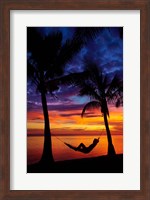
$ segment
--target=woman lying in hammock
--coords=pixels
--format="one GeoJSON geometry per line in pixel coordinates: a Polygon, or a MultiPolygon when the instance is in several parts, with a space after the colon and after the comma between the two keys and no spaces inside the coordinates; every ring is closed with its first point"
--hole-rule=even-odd
{"type": "Polygon", "coordinates": [[[96,146],[99,141],[99,137],[98,139],[94,139],[92,144],[91,144],[87,147],[82,143],[80,143],[78,147],[75,147],[67,143],[65,143],[68,147],[76,151],[79,151],[86,154],[87,153],[88,153],[96,146]]]}

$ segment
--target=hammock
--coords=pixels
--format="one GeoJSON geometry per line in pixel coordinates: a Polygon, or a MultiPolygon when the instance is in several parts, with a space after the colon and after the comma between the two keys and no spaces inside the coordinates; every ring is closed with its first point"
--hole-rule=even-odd
{"type": "Polygon", "coordinates": [[[77,147],[75,147],[65,142],[64,143],[65,145],[74,150],[77,151],[87,154],[91,152],[94,148],[94,146],[95,148],[97,144],[99,141],[99,137],[98,139],[94,139],[92,144],[91,144],[87,147],[82,143],[77,147]]]}
{"type": "Polygon", "coordinates": [[[78,151],[86,154],[91,152],[97,144],[99,141],[99,137],[98,139],[94,139],[92,144],[91,144],[87,147],[82,143],[77,147],[74,146],[61,140],[61,139],[56,136],[55,137],[66,145],[66,146],[75,151],[78,151]]]}

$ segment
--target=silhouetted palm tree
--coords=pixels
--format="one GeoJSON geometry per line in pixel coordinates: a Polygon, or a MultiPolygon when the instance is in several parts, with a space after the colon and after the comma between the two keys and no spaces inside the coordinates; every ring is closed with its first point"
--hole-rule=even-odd
{"type": "Polygon", "coordinates": [[[82,96],[86,95],[90,97],[91,101],[84,106],[81,116],[83,117],[85,113],[86,110],[95,109],[100,109],[100,110],[104,119],[104,124],[105,124],[108,142],[108,155],[113,155],[115,154],[115,150],[113,145],[110,131],[107,117],[109,117],[109,114],[108,103],[112,103],[116,105],[116,107],[118,107],[123,104],[123,90],[122,79],[121,79],[116,75],[115,75],[111,78],[108,74],[104,74],[99,67],[95,64],[91,62],[87,62],[86,65],[85,76],[77,82],[76,80],[76,84],[80,89],[79,95],[82,96]]]}
{"type": "Polygon", "coordinates": [[[27,65],[27,75],[29,80],[36,86],[36,90],[41,93],[41,98],[44,117],[44,146],[42,155],[41,160],[42,163],[46,163],[48,164],[54,162],[52,151],[51,139],[50,124],[48,112],[47,102],[46,98],[47,94],[54,96],[53,92],[59,88],[58,81],[54,81],[59,77],[63,76],[65,67],[67,63],[71,61],[73,57],[77,54],[86,43],[89,39],[96,36],[100,29],[98,28],[93,29],[87,28],[87,32],[85,30],[86,28],[77,28],[72,39],[70,41],[69,39],[64,42],[62,42],[63,37],[60,31],[50,34],[46,36],[42,36],[37,30],[36,28],[28,27],[27,32],[27,49],[30,54],[28,58],[27,65]]]}

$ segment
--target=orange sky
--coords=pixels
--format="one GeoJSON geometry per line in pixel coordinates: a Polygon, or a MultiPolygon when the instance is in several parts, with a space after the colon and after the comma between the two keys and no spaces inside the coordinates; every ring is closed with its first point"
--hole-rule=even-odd
{"type": "MultiPolygon", "coordinates": [[[[76,114],[74,111],[67,110],[69,111],[57,112],[59,111],[51,111],[49,112],[49,116],[51,124],[51,130],[52,134],[64,135],[69,134],[80,134],[78,135],[87,134],[98,134],[105,133],[105,128],[103,118],[104,117],[100,117],[101,113],[96,110],[94,110],[87,115],[87,117],[81,118],[81,110],[76,110],[76,114]]],[[[123,134],[123,109],[122,107],[118,108],[113,107],[109,107],[110,114],[110,118],[108,118],[109,122],[109,126],[112,134],[123,134]]],[[[43,113],[42,112],[30,111],[28,113],[27,125],[28,129],[28,134],[43,134],[44,125],[43,118],[43,113]]]]}

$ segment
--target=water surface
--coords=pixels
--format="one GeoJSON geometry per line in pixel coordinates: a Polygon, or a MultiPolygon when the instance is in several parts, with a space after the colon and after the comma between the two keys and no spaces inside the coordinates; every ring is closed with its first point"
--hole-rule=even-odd
{"type": "MultiPolygon", "coordinates": [[[[56,136],[60,139],[58,139],[54,136],[52,136],[52,146],[53,154],[55,161],[59,161],[66,160],[81,158],[94,157],[104,155],[108,154],[107,153],[107,148],[108,144],[107,141],[107,137],[103,135],[101,137],[100,135],[100,140],[96,147],[88,154],[84,154],[80,152],[75,151],[67,147],[62,141],[66,142],[74,146],[78,146],[81,142],[85,144],[86,146],[90,145],[93,141],[94,138],[98,138],[97,134],[96,136],[92,135],[93,136],[56,136]]],[[[31,164],[39,161],[41,157],[43,148],[43,143],[44,139],[43,136],[28,136],[27,139],[27,160],[28,164],[31,164]]],[[[116,153],[119,154],[123,153],[123,136],[121,135],[113,135],[112,137],[113,143],[115,147],[116,153]]]]}

